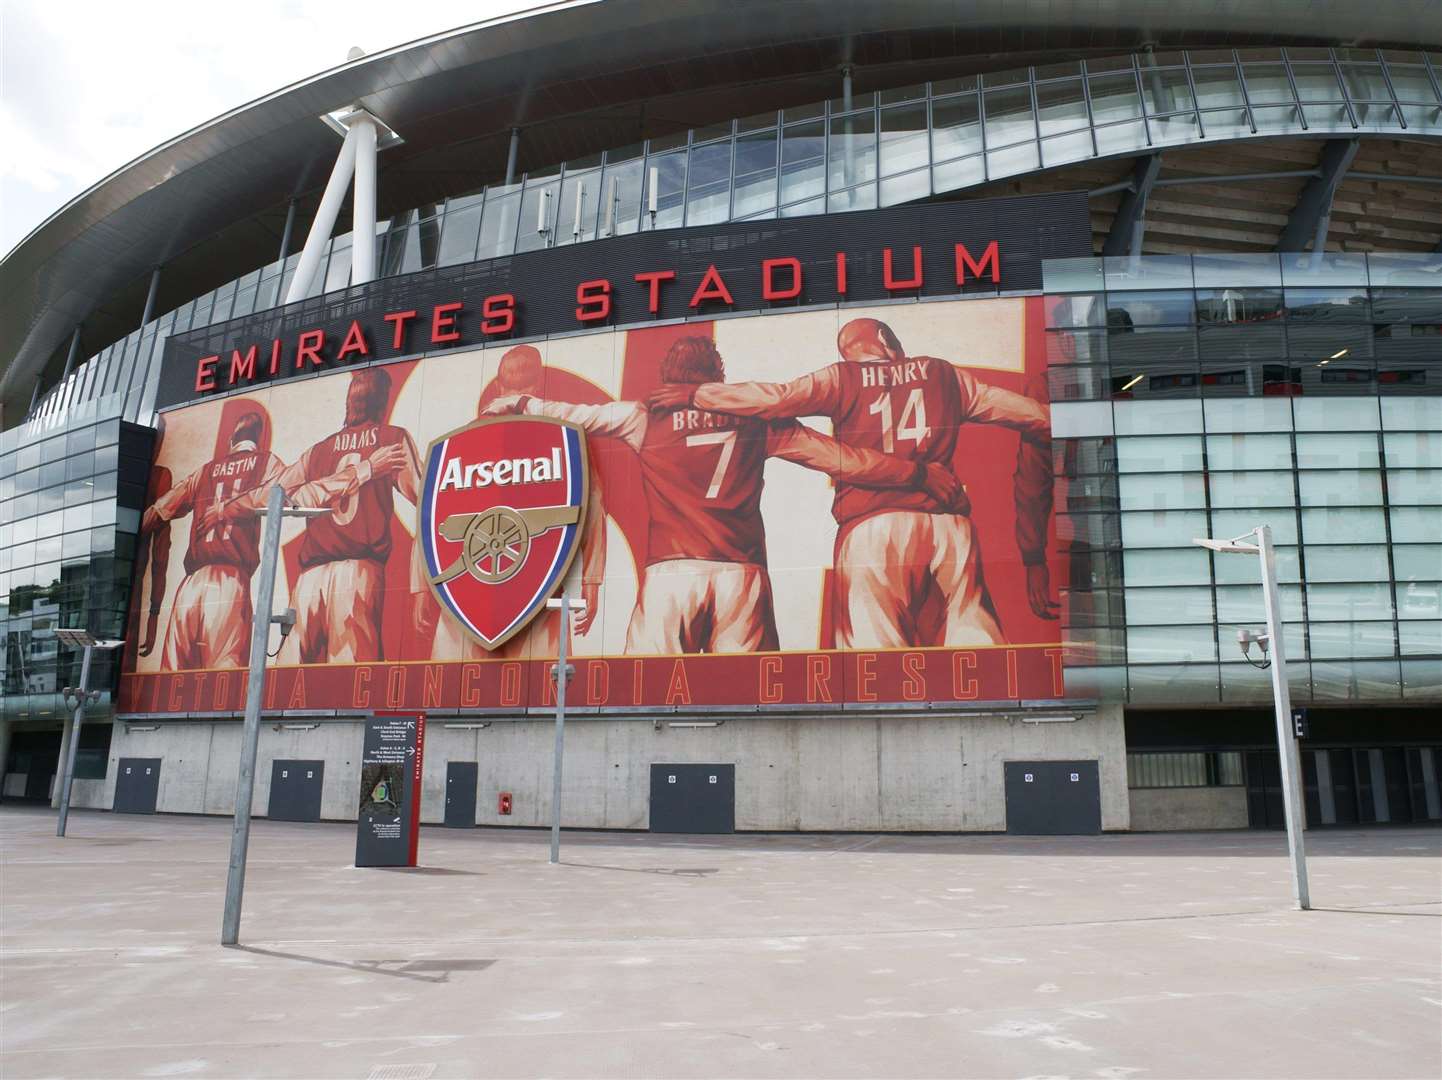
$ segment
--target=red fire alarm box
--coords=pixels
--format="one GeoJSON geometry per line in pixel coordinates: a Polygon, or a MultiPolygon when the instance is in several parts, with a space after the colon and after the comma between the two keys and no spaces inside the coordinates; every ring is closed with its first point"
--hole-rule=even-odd
{"type": "Polygon", "coordinates": [[[510,815],[512,811],[512,794],[507,791],[500,793],[498,799],[498,813],[501,815],[510,815]]]}

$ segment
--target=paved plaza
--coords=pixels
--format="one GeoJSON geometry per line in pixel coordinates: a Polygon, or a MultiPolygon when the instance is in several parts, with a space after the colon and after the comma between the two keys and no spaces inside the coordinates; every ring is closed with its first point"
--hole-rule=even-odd
{"type": "Polygon", "coordinates": [[[230,827],[228,819],[76,812],[63,842],[48,811],[7,805],[0,809],[0,1069],[4,1077],[290,1076],[413,1079],[472,1076],[1431,1077],[1442,1075],[1442,830],[1405,828],[1309,833],[1314,912],[1292,911],[1283,835],[1253,832],[1053,838],[986,836],[764,835],[693,838],[603,833],[567,834],[560,866],[548,866],[545,832],[423,829],[418,871],[355,870],[353,825],[255,823],[240,949],[218,946],[230,827]]]}

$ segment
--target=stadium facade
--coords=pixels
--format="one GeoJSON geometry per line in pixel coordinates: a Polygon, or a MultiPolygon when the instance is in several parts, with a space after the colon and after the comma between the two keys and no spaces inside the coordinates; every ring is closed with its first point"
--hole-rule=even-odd
{"type": "MultiPolygon", "coordinates": [[[[106,178],[44,222],[0,262],[0,634],[0,769],[4,799],[52,799],[81,658],[54,631],[75,626],[127,644],[95,658],[77,756],[76,805],[192,814],[233,810],[259,530],[253,510],[271,484],[330,514],[285,525],[275,608],[295,608],[295,632],[271,640],[255,812],[299,819],[356,817],[364,718],[378,709],[425,713],[424,821],[532,826],[549,821],[556,612],[486,633],[467,604],[562,548],[553,506],[515,514],[476,545],[431,520],[451,489],[512,474],[446,469],[448,446],[499,416],[559,419],[582,434],[591,482],[573,490],[577,555],[563,583],[587,607],[574,628],[564,823],[605,828],[1091,831],[1281,825],[1271,674],[1237,644],[1265,622],[1256,559],[1195,546],[1269,524],[1276,542],[1290,694],[1307,715],[1301,744],[1308,818],[1315,825],[1442,821],[1442,8],[1430,3],[1292,5],[935,3],[738,5],[611,1],[551,5],[359,58],[188,131],[106,178]]],[[[537,576],[536,598],[563,585],[559,553],[537,576]]]]}

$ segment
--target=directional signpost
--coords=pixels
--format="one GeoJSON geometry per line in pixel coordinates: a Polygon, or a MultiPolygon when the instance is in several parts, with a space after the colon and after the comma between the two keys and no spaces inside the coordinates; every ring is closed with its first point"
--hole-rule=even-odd
{"type": "Polygon", "coordinates": [[[367,722],[362,763],[355,866],[360,867],[416,866],[417,862],[425,720],[424,713],[376,713],[367,722]]]}

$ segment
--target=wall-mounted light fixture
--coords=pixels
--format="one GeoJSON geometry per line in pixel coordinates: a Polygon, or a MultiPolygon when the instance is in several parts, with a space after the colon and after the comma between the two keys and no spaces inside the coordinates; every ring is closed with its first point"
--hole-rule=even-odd
{"type": "Polygon", "coordinates": [[[479,730],[489,728],[493,723],[489,721],[484,722],[461,722],[463,723],[450,722],[444,723],[443,727],[449,730],[479,730]]]}
{"type": "Polygon", "coordinates": [[[671,721],[667,723],[669,727],[675,729],[715,728],[724,724],[725,720],[714,720],[710,721],[671,721]]]}

